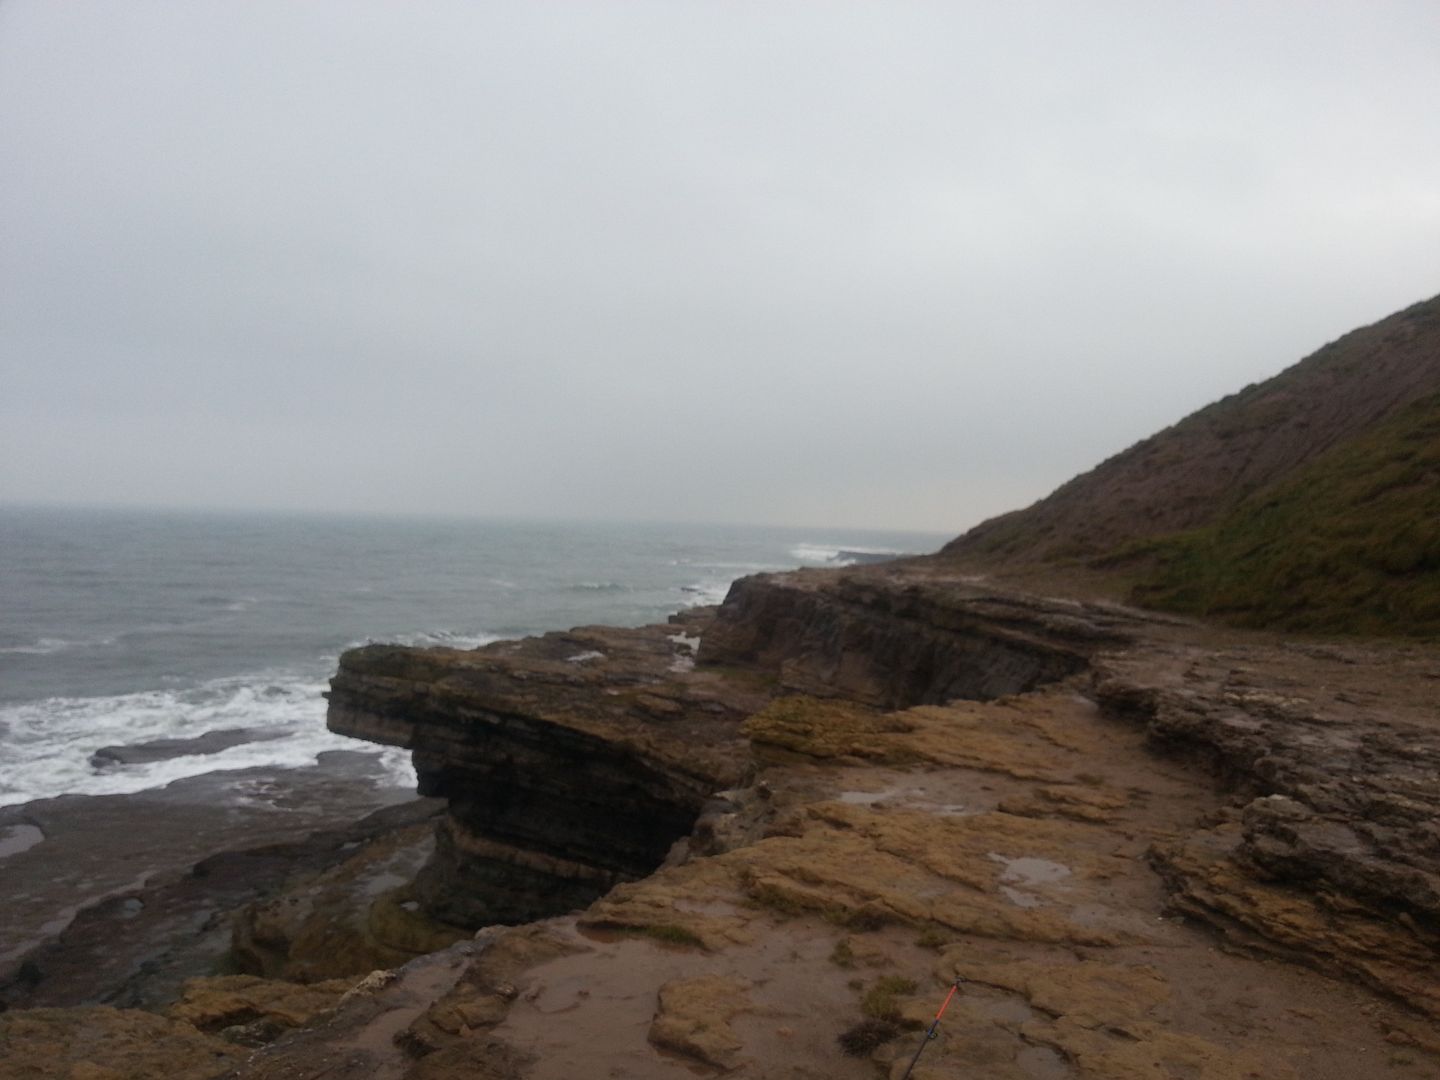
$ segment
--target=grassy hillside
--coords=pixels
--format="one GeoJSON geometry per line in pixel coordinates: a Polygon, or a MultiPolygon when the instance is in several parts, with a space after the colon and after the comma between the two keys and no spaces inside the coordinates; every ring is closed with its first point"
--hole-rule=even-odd
{"type": "Polygon", "coordinates": [[[1440,392],[1440,296],[1345,335],[1274,377],[1214,403],[1066,483],[1035,505],[983,523],[945,547],[946,556],[1036,564],[1079,563],[1106,556],[1137,542],[1215,525],[1258,492],[1289,481],[1298,471],[1341,444],[1374,430],[1414,402],[1440,392]]]}
{"type": "Polygon", "coordinates": [[[1026,572],[1102,573],[1108,588],[1127,589],[1137,603],[1253,626],[1325,633],[1365,633],[1440,639],[1440,297],[1433,297],[1332,342],[1276,376],[1214,403],[1069,481],[1037,504],[983,523],[944,547],[939,557],[1026,572]]]}
{"type": "Polygon", "coordinates": [[[1137,559],[1152,568],[1143,572],[1133,598],[1149,606],[1214,617],[1239,624],[1318,632],[1394,634],[1440,639],[1440,396],[1439,392],[1414,403],[1369,432],[1338,445],[1279,482],[1250,495],[1211,526],[1135,545],[1112,563],[1137,559]]]}

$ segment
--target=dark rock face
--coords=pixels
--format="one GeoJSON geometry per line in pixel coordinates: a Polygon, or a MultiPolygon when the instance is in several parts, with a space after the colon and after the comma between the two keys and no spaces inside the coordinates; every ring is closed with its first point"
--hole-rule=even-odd
{"type": "Polygon", "coordinates": [[[648,875],[691,830],[711,794],[739,785],[752,766],[739,723],[781,693],[842,696],[884,708],[1021,692],[1080,671],[1094,648],[1128,640],[1136,620],[1119,610],[1023,598],[951,582],[948,586],[908,583],[878,569],[762,576],[738,582],[723,607],[679,615],[670,625],[629,630],[590,628],[465,651],[370,645],[344,654],[330,694],[329,727],[339,733],[413,749],[421,793],[450,800],[433,856],[417,877],[413,891],[431,917],[463,926],[521,922],[584,907],[620,882],[648,875]]]}
{"type": "Polygon", "coordinates": [[[212,754],[246,743],[272,740],[283,737],[283,734],[250,728],[229,728],[210,731],[196,737],[180,739],[159,739],[141,743],[114,745],[99,748],[91,756],[91,764],[97,768],[111,768],[119,765],[140,764],[171,759],[184,756],[212,754]]]}
{"type": "Polygon", "coordinates": [[[704,630],[710,616],[700,613],[668,625],[632,630],[592,628],[467,651],[373,646],[345,653],[330,693],[329,727],[339,733],[412,748],[422,793],[447,797],[450,809],[437,834],[436,853],[415,881],[416,894],[432,916],[464,926],[520,922],[585,906],[618,882],[649,874],[692,826],[710,792],[737,784],[748,767],[738,724],[769,697],[764,687],[737,688],[693,666],[693,634],[704,630]]]}
{"type": "Polygon", "coordinates": [[[1134,617],[1116,609],[1002,593],[957,581],[917,581],[878,572],[834,575],[804,573],[754,576],[736,582],[701,644],[700,663],[751,665],[774,674],[786,690],[820,696],[838,696],[887,709],[959,699],[984,700],[1022,692],[1082,671],[1095,648],[1129,640],[1136,625],[1134,617]]]}
{"type": "Polygon", "coordinates": [[[449,798],[452,810],[437,832],[437,854],[417,879],[417,893],[436,917],[471,922],[470,896],[486,896],[485,922],[527,922],[537,910],[566,911],[587,905],[618,882],[650,873],[663,859],[673,844],[689,832],[707,793],[692,777],[679,775],[601,737],[552,724],[524,723],[519,717],[497,713],[472,729],[478,738],[462,746],[451,743],[447,752],[417,746],[416,761],[423,793],[449,798]]]}
{"type": "MultiPolygon", "coordinates": [[[[437,802],[409,799],[338,824],[339,811],[358,809],[353,796],[306,827],[294,809],[268,814],[253,810],[243,815],[217,803],[216,792],[224,787],[210,777],[197,777],[145,797],[149,805],[125,807],[120,796],[92,797],[71,796],[30,806],[29,812],[47,824],[50,835],[28,855],[26,876],[35,892],[43,891],[33,867],[51,845],[76,867],[73,877],[49,885],[58,895],[81,900],[73,879],[95,871],[98,861],[88,853],[91,844],[114,848],[120,843],[106,828],[133,835],[138,843],[127,864],[143,876],[86,904],[63,931],[13,955],[24,962],[0,970],[0,1010],[84,1004],[150,1008],[173,997],[186,978],[211,973],[232,945],[229,912],[279,888],[290,879],[319,873],[346,860],[354,850],[426,825],[441,809],[437,802]],[[185,843],[227,844],[231,847],[184,865],[185,843]],[[161,849],[163,838],[169,849],[146,852],[147,844],[161,849]]],[[[298,792],[318,811],[325,794],[320,781],[313,777],[297,782],[298,792]]],[[[25,931],[25,911],[12,904],[10,932],[25,931]]]]}

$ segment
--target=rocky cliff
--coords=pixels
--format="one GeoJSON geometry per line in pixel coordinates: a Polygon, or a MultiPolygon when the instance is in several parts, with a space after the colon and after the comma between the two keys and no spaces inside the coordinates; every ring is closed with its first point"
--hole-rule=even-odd
{"type": "MultiPolygon", "coordinates": [[[[1431,706],[1440,664],[1425,650],[1297,645],[1222,635],[1118,606],[1038,598],[920,561],[883,567],[759,576],[738,582],[724,605],[669,626],[627,631],[592,629],[465,653],[370,648],[347,655],[332,695],[332,724],[415,747],[425,789],[451,799],[447,830],[465,842],[441,845],[422,878],[433,914],[477,923],[557,916],[504,934],[409,1029],[415,1050],[438,1074],[498,1061],[496,1076],[558,1077],[589,1040],[631,1076],[671,1076],[667,1052],[702,1070],[759,1076],[860,1076],[898,1069],[908,1053],[906,1031],[946,980],[968,980],[955,1038],[936,1048],[933,1077],[989,1060],[997,1075],[1018,1077],[1331,1076],[1419,1076],[1436,1064],[1423,1017],[1440,1017],[1432,770],[1440,759],[1431,706]],[[786,1043],[801,1011],[839,1014],[825,1039],[786,1043]],[[563,812],[547,819],[533,790],[587,806],[589,832],[563,812]],[[632,1009],[644,1009],[647,1035],[634,1044],[608,1030],[632,1009]],[[1254,988],[1238,1012],[1216,1009],[1238,983],[1254,988]],[[1338,1034],[1334,1015],[1360,1008],[1361,1028],[1338,1034]],[[1377,1071],[1360,1038],[1392,1046],[1377,1071]],[[1314,981],[1307,968],[1353,980],[1354,990],[1314,981]],[[515,866],[551,875],[513,888],[515,866]],[[551,1009],[566,1013],[568,1035],[544,1023],[551,1009]],[[1299,967],[1266,968],[1253,955],[1277,956],[1299,967]],[[654,785],[642,803],[627,778],[654,785]]],[[[278,1043],[269,1067],[294,1066],[278,1043]]]]}
{"type": "Polygon", "coordinates": [[[338,733],[412,749],[421,792],[449,800],[434,854],[416,881],[416,895],[427,910],[440,921],[467,926],[520,922],[582,907],[617,884],[652,871],[690,830],[707,797],[742,781],[746,764],[738,726],[767,697],[763,685],[741,690],[695,668],[693,632],[704,629],[694,618],[637,630],[596,628],[461,651],[372,646],[344,654],[330,693],[329,726],[338,733]]]}
{"type": "Polygon", "coordinates": [[[646,629],[589,628],[469,651],[372,646],[346,653],[330,694],[334,728],[413,749],[424,790],[447,800],[435,841],[396,834],[247,911],[236,935],[260,968],[310,985],[243,977],[191,981],[164,1022],[77,1009],[0,1017],[0,1034],[25,1076],[145,1076],[161,1054],[184,1077],[545,1080],[606,1070],[641,1080],[697,1075],[817,1078],[898,1076],[948,984],[963,985],[916,1077],[990,1075],[1011,1080],[1249,1078],[1423,1080],[1440,1068],[1435,774],[1440,752],[1433,711],[1440,659],[1422,647],[1290,643],[1217,631],[1109,604],[1044,599],[921,561],[877,567],[763,576],[738,582],[725,604],[646,629]]]}
{"type": "MultiPolygon", "coordinates": [[[[845,1080],[901,1076],[923,1046],[915,1080],[982,1075],[1000,1080],[1426,1080],[1440,1074],[1440,719],[1440,654],[1430,644],[1275,637],[1054,594],[1075,580],[1050,573],[1057,564],[1151,578],[1151,599],[1174,573],[1204,601],[1244,577],[1262,593],[1296,597],[1306,611],[1380,612],[1379,627],[1421,635],[1435,573],[1432,533],[1406,532],[1434,498],[1440,301],[1430,301],[1341,340],[1298,366],[1128,451],[1029,510],[979,528],[935,558],[741,579],[723,604],[640,629],[590,627],[467,651],[370,646],[345,653],[329,693],[332,731],[412,750],[421,788],[445,808],[413,807],[361,840],[327,840],[311,866],[236,912],[232,961],[246,974],[190,980],[165,1010],[17,1009],[0,1017],[6,1075],[63,1080],[135,1080],[162,1072],[197,1080],[392,1080],[733,1077],[845,1080]],[[1347,583],[1338,598],[1304,592],[1319,569],[1347,583]],[[937,1040],[917,1034],[958,985],[937,1040]]],[[[211,894],[171,881],[186,918],[211,894]]],[[[134,967],[115,928],[124,912],[93,924],[134,967]]],[[[1234,602],[1274,625],[1251,592],[1234,602]]]]}
{"type": "Polygon", "coordinates": [[[373,645],[344,654],[330,692],[329,726],[338,733],[412,749],[422,794],[449,800],[434,852],[415,882],[414,894],[433,919],[468,927],[527,921],[585,906],[618,883],[651,873],[690,834],[708,799],[748,782],[754,768],[740,723],[778,695],[834,696],[882,709],[1017,693],[1073,675],[1099,645],[1125,639],[1126,618],[1116,613],[977,590],[960,582],[922,587],[890,572],[841,575],[763,575],[737,583],[725,605],[638,630],[591,628],[466,651],[373,645]]]}

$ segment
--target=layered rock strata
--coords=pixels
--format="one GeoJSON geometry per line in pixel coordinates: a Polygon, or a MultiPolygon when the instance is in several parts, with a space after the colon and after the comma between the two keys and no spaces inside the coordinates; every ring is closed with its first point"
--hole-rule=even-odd
{"type": "MultiPolygon", "coordinates": [[[[467,925],[515,921],[577,909],[658,866],[677,842],[692,854],[717,854],[751,845],[784,826],[753,771],[776,751],[903,765],[919,746],[933,760],[960,765],[991,750],[995,736],[981,725],[934,742],[923,707],[967,700],[1000,702],[1070,679],[1113,718],[1142,727],[1150,748],[1202,765],[1231,793],[1214,810],[1151,845],[1150,856],[1175,910],[1214,925],[1230,940],[1352,977],[1440,1014],[1433,967],[1440,944],[1440,850],[1433,776],[1440,763],[1427,654],[1383,654],[1383,665],[1360,649],[1221,640],[1202,646],[1197,628],[1110,604],[1041,599],[950,572],[924,560],[848,571],[762,575],[738,581],[719,610],[693,612],[672,626],[620,631],[595,628],[467,652],[372,647],[346,655],[332,692],[331,728],[414,748],[423,791],[450,799],[435,853],[414,890],[431,914],[467,925]],[[1408,692],[1375,689],[1377,669],[1408,692]]],[[[1109,795],[1051,782],[1005,808],[1103,822],[1113,811],[1109,795]]],[[[1015,769],[1039,752],[1014,748],[1015,769]]]]}
{"type": "Polygon", "coordinates": [[[1434,705],[1440,693],[1440,659],[1423,649],[1385,651],[1367,647],[1231,645],[1217,650],[1175,646],[1104,658],[1095,666],[1095,696],[1112,713],[1144,723],[1152,747],[1198,760],[1216,773],[1234,793],[1234,807],[1176,841],[1157,846],[1151,856],[1172,891],[1176,909],[1212,924],[1236,941],[1359,979],[1440,1015],[1440,989],[1433,972],[1440,948],[1440,737],[1434,705]]]}
{"type": "Polygon", "coordinates": [[[700,663],[752,666],[773,675],[786,691],[849,699],[885,709],[956,699],[986,700],[1026,691],[1079,672],[1098,648],[1132,640],[1139,621],[1136,613],[1101,605],[1046,599],[1000,590],[963,578],[917,578],[901,569],[832,575],[821,572],[758,575],[737,581],[702,639],[700,663]]]}
{"type": "Polygon", "coordinates": [[[710,793],[739,783],[746,767],[738,724],[766,700],[767,688],[738,689],[693,669],[693,619],[633,631],[597,628],[492,645],[475,651],[370,646],[344,654],[330,694],[329,726],[336,732],[412,749],[421,792],[449,799],[448,811],[436,834],[436,851],[416,880],[415,895],[432,916],[463,926],[518,922],[584,906],[618,883],[650,872],[687,833],[710,793]]]}
{"type": "Polygon", "coordinates": [[[840,696],[871,706],[888,707],[1022,692],[1077,672],[1096,648],[1129,640],[1138,620],[1120,610],[1022,597],[955,581],[945,588],[908,584],[879,567],[838,575],[763,575],[738,582],[723,607],[690,612],[666,625],[636,629],[588,628],[468,651],[373,645],[344,654],[330,693],[329,727],[339,733],[412,749],[422,793],[450,800],[433,855],[415,882],[414,894],[433,917],[464,926],[519,922],[584,907],[618,883],[650,873],[691,830],[711,796],[742,784],[753,766],[739,724],[777,696],[801,693],[840,696]]]}
{"type": "MultiPolygon", "coordinates": [[[[1256,1080],[1430,1080],[1440,1069],[1440,982],[1434,933],[1436,705],[1440,658],[1433,649],[1295,643],[1215,631],[1114,607],[1030,597],[923,562],[830,573],[765,576],[740,583],[725,606],[640,630],[587,629],[468,652],[373,647],[346,654],[331,701],[335,727],[413,747],[424,787],[449,799],[438,842],[399,829],[249,909],[239,923],[237,956],[258,971],[314,984],[302,989],[253,978],[194,979],[171,1012],[174,1073],[204,1079],[558,1080],[603,1070],[637,1080],[693,1076],[857,1080],[902,1073],[954,979],[964,982],[915,1078],[983,1074],[1005,1080],[1256,1080]],[[405,962],[458,936],[426,912],[473,924],[506,912],[518,921],[405,962]],[[429,845],[438,853],[407,883],[429,845]]],[[[153,1075],[140,1043],[161,1037],[148,1013],[16,1010],[0,1017],[0,1045],[33,1076],[153,1075]]]]}

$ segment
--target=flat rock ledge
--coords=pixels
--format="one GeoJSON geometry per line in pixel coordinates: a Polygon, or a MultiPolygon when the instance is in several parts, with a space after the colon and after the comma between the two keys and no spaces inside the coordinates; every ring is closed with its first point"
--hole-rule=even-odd
{"type": "Polygon", "coordinates": [[[643,629],[587,628],[468,651],[372,646],[345,654],[330,693],[333,730],[413,750],[423,792],[447,800],[432,836],[397,832],[248,908],[235,939],[261,941],[264,969],[310,985],[255,978],[191,982],[163,1024],[190,1023],[170,1067],[121,1065],[138,1041],[86,1009],[0,1015],[0,1037],[29,1076],[95,1080],[156,1074],[253,1080],[540,1080],[607,1075],[646,1080],[708,1076],[842,1080],[901,1076],[951,984],[961,984],[914,1080],[980,1075],[1001,1080],[1427,1080],[1440,1073],[1436,809],[1440,657],[1433,648],[1286,641],[1217,631],[1112,605],[1032,597],[923,562],[745,578],[724,604],[643,629]]]}

